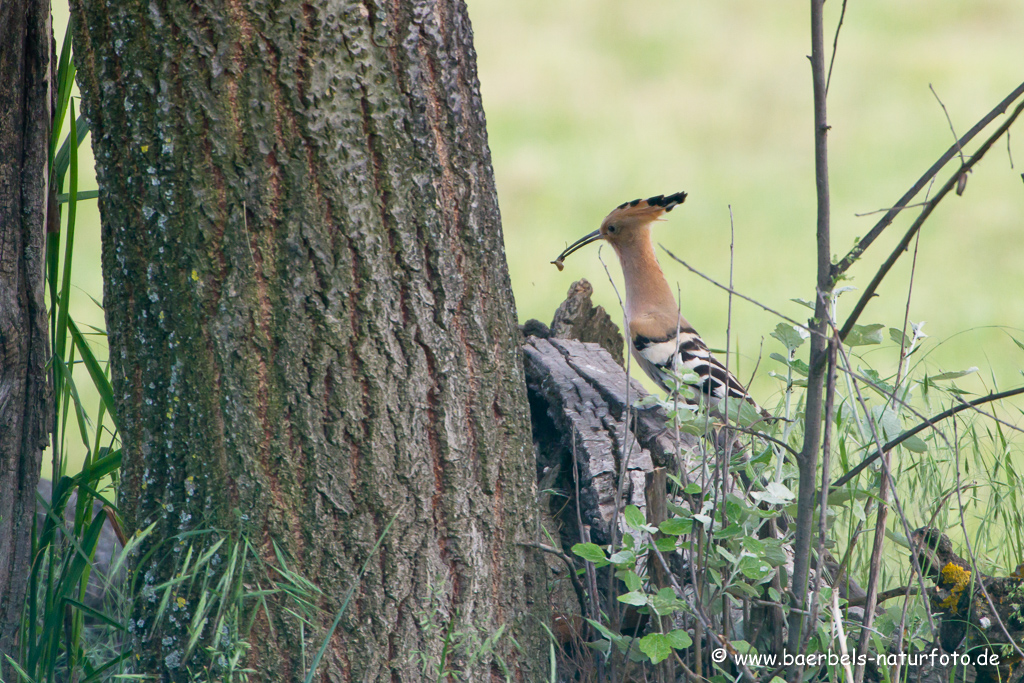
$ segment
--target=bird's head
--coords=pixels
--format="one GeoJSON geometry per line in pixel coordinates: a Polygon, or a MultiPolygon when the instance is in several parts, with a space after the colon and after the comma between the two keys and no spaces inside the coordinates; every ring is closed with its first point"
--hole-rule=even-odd
{"type": "Polygon", "coordinates": [[[569,245],[552,263],[561,270],[566,257],[585,246],[599,240],[606,240],[618,251],[626,249],[642,240],[649,240],[649,230],[650,224],[683,202],[687,195],[684,191],[667,196],[661,195],[645,199],[638,199],[624,203],[613,210],[603,221],[600,228],[569,245]]]}

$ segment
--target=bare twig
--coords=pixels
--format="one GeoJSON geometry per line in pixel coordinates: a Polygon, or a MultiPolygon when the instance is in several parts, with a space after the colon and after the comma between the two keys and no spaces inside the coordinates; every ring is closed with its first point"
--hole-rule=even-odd
{"type": "Polygon", "coordinates": [[[826,96],[828,92],[837,51],[837,47],[840,33],[844,20],[847,7],[847,0],[843,0],[840,16],[837,25],[832,47],[832,54],[830,59],[827,77],[826,79],[825,90],[826,96]]]}
{"type": "Polygon", "coordinates": [[[982,118],[938,159],[918,180],[871,229],[842,260],[833,267],[833,275],[840,275],[846,271],[892,222],[901,210],[917,195],[957,152],[985,128],[998,116],[1004,113],[1024,92],[1024,83],[1022,83],[982,118]]]}
{"type": "MultiPolygon", "coordinates": [[[[577,439],[578,435],[574,429],[571,434],[572,441],[573,475],[575,489],[576,513],[579,535],[582,543],[590,542],[588,529],[583,526],[580,505],[579,468],[577,457],[577,439]]],[[[584,565],[590,602],[590,608],[589,613],[595,615],[594,620],[600,620],[600,610],[597,592],[597,586],[596,571],[592,563],[586,561],[584,565]]],[[[604,674],[603,660],[598,658],[597,665],[599,680],[603,680],[604,674]]],[[[588,624],[592,637],[596,637],[597,631],[593,626],[588,624]]]]}
{"type": "Polygon", "coordinates": [[[1020,102],[1013,112],[979,148],[965,164],[952,174],[936,195],[931,199],[909,228],[894,250],[878,270],[871,282],[867,287],[841,329],[841,338],[845,339],[882,281],[896,261],[906,250],[911,240],[931,214],[934,209],[951,190],[958,186],[960,177],[971,169],[987,152],[995,142],[1007,131],[1024,109],[1024,102],[1020,102]]]}
{"type": "Polygon", "coordinates": [[[962,166],[966,161],[962,150],[962,147],[956,134],[954,126],[947,109],[935,90],[933,86],[929,83],[929,88],[942,109],[954,139],[954,144],[960,157],[962,166]]]}
{"type": "MultiPolygon", "coordinates": [[[[880,604],[894,598],[910,595],[916,595],[920,593],[920,587],[913,584],[903,586],[878,593],[876,600],[876,604],[880,604]]],[[[848,600],[848,607],[863,606],[867,600],[866,595],[848,600]]]]}
{"type": "MultiPolygon", "coordinates": [[[[828,524],[828,499],[831,458],[832,416],[834,404],[837,356],[837,341],[833,339],[828,344],[828,365],[826,375],[826,384],[824,418],[825,423],[822,444],[822,465],[817,547],[818,567],[816,574],[811,610],[812,616],[812,624],[817,620],[818,604],[822,582],[821,577],[826,545],[826,539],[828,524]]],[[[808,629],[807,643],[813,629],[808,629]]]]}
{"type": "Polygon", "coordinates": [[[895,210],[900,210],[925,206],[926,202],[919,202],[917,203],[901,206],[879,209],[862,213],[855,213],[854,217],[862,217],[895,210]]]}
{"type": "MultiPolygon", "coordinates": [[[[632,449],[629,426],[631,413],[631,401],[630,397],[631,381],[631,369],[632,347],[626,352],[626,386],[623,421],[622,453],[614,504],[614,515],[611,526],[610,550],[613,555],[617,551],[620,534],[619,517],[622,506],[622,498],[625,486],[625,480],[632,449]]],[[[613,572],[609,573],[607,597],[609,607],[609,611],[617,630],[621,625],[619,619],[618,603],[616,594],[617,582],[613,572]]],[[[618,299],[622,311],[625,316],[625,307],[608,267],[603,258],[599,247],[598,257],[605,271],[607,277],[618,299]]],[[[613,683],[615,678],[614,668],[612,674],[613,683]]],[[[628,338],[629,332],[627,328],[626,333],[628,338]]]]}
{"type": "MultiPolygon", "coordinates": [[[[589,613],[584,588],[576,573],[577,570],[574,561],[565,553],[560,549],[540,543],[521,542],[517,545],[533,548],[555,556],[562,560],[566,564],[568,575],[575,591],[581,610],[582,616],[586,617],[589,613]]],[[[599,619],[599,615],[597,615],[594,619],[599,619]]]]}
{"type": "Polygon", "coordinates": [[[887,451],[904,442],[911,437],[943,420],[965,410],[971,409],[984,404],[1017,395],[1024,394],[1024,386],[1014,389],[992,394],[954,406],[923,421],[914,427],[904,432],[884,445],[881,449],[873,452],[847,473],[841,477],[831,486],[830,491],[834,491],[849,482],[879,457],[882,451],[887,451]]]}
{"type": "Polygon", "coordinates": [[[668,256],[695,274],[721,289],[749,302],[762,309],[776,316],[790,324],[798,328],[814,334],[814,331],[806,325],[797,321],[738,291],[729,286],[721,284],[709,276],[699,271],[686,262],[681,259],[663,245],[659,245],[668,256]]]}

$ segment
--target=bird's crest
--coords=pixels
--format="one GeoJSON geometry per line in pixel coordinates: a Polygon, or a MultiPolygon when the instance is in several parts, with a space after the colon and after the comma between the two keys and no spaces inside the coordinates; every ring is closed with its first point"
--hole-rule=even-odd
{"type": "Polygon", "coordinates": [[[648,217],[653,220],[668,212],[686,200],[687,192],[678,192],[667,196],[660,195],[644,199],[636,199],[622,204],[612,211],[605,221],[623,218],[648,217]]]}

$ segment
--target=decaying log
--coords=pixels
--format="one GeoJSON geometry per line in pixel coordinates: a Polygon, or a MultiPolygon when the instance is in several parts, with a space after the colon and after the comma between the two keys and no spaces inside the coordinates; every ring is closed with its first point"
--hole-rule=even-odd
{"type": "MultiPolygon", "coordinates": [[[[600,545],[610,543],[624,453],[629,452],[618,510],[620,529],[625,527],[620,513],[627,504],[637,505],[646,515],[645,479],[655,467],[665,467],[668,472],[691,471],[692,465],[702,466],[704,444],[696,437],[667,430],[668,416],[658,407],[639,409],[632,406],[649,394],[640,383],[628,376],[617,358],[622,358],[622,338],[607,312],[591,303],[592,287],[584,280],[570,286],[568,296],[555,315],[550,327],[534,319],[523,325],[523,355],[537,461],[539,487],[542,492],[542,512],[547,513],[546,528],[567,549],[584,538],[600,545]],[[576,339],[561,338],[567,335],[580,337],[576,339]]],[[[838,589],[843,597],[854,599],[865,593],[854,581],[838,575],[839,564],[827,552],[822,578],[838,589]]],[[[783,619],[779,610],[768,628],[752,629],[773,637],[782,635],[783,619]]],[[[773,537],[783,537],[789,521],[784,515],[765,529],[773,537]]]]}
{"type": "MultiPolygon", "coordinates": [[[[645,475],[658,465],[676,470],[677,437],[666,429],[667,416],[660,408],[631,409],[627,428],[626,408],[649,394],[636,379],[628,378],[621,364],[623,339],[608,313],[591,303],[592,286],[584,279],[570,286],[566,299],[558,308],[550,327],[533,319],[524,326],[524,365],[531,408],[539,478],[564,493],[571,504],[565,505],[566,498],[551,503],[562,511],[560,517],[571,538],[579,539],[576,518],[576,489],[579,493],[579,514],[594,543],[608,543],[615,513],[615,500],[624,453],[628,453],[620,510],[630,503],[645,511],[645,475]],[[575,461],[575,468],[562,466],[575,461]]],[[[680,448],[692,451],[698,447],[695,437],[679,434],[680,448]]]]}
{"type": "MultiPolygon", "coordinates": [[[[615,513],[616,491],[624,454],[628,453],[621,506],[632,504],[645,511],[645,475],[657,465],[675,467],[675,436],[665,428],[667,418],[661,409],[643,409],[632,412],[628,429],[626,425],[626,408],[648,394],[637,381],[627,380],[625,371],[599,345],[572,340],[529,337],[524,344],[524,364],[534,426],[534,438],[538,453],[538,468],[558,467],[574,454],[578,481],[580,513],[595,543],[608,543],[615,513]]],[[[562,473],[560,486],[568,492],[574,492],[576,484],[571,471],[562,473]]],[[[695,448],[697,444],[693,437],[680,435],[682,448],[695,448]]]]}
{"type": "Polygon", "coordinates": [[[922,571],[935,585],[928,595],[932,609],[941,615],[940,644],[946,652],[965,652],[976,669],[976,683],[1018,683],[1024,680],[1024,659],[1019,655],[1024,642],[1024,564],[1008,577],[992,577],[975,570],[968,561],[955,553],[949,538],[936,529],[924,527],[911,533],[911,541],[922,571]]]}
{"type": "Polygon", "coordinates": [[[550,337],[597,343],[608,352],[619,366],[624,366],[624,339],[618,327],[603,307],[593,305],[592,300],[593,288],[585,278],[571,284],[566,298],[555,312],[550,328],[550,337]]]}

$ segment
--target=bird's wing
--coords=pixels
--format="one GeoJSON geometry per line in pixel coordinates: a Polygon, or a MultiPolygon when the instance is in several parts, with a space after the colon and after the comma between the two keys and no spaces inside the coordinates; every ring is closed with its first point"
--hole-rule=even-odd
{"type": "Polygon", "coordinates": [[[763,415],[768,415],[747,392],[743,386],[710,351],[699,335],[693,328],[686,326],[660,336],[647,336],[630,326],[631,339],[634,356],[648,375],[664,389],[668,390],[666,380],[671,374],[679,372],[693,372],[700,380],[693,385],[695,391],[716,402],[724,400],[727,396],[747,401],[763,415]]]}

